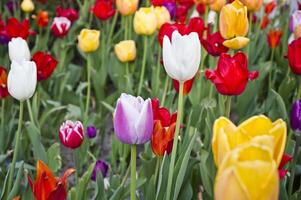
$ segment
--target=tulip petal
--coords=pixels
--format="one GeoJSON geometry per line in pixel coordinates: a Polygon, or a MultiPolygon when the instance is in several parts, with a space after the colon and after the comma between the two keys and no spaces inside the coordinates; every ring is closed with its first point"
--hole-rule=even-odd
{"type": "Polygon", "coordinates": [[[261,135],[265,135],[269,133],[269,131],[273,126],[273,124],[270,119],[263,115],[259,115],[250,118],[239,125],[238,128],[243,132],[253,137],[261,135]]]}
{"type": "Polygon", "coordinates": [[[151,101],[152,100],[148,99],[144,102],[143,107],[139,115],[138,120],[136,120],[135,128],[136,132],[137,138],[136,144],[142,144],[150,140],[153,130],[153,113],[152,108],[151,101]]]}
{"type": "Polygon", "coordinates": [[[245,37],[235,37],[235,38],[227,40],[226,39],[223,43],[223,45],[231,49],[238,50],[236,49],[240,49],[244,47],[249,43],[249,39],[245,37]]]}

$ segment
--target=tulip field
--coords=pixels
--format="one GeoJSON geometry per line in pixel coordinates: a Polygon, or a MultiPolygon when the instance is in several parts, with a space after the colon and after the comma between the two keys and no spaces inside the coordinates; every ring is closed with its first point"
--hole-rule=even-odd
{"type": "Polygon", "coordinates": [[[301,200],[301,0],[0,0],[0,200],[301,200]]]}

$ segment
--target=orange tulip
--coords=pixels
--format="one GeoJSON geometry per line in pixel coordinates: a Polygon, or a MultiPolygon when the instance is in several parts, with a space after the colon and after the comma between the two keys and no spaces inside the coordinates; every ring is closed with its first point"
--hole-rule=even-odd
{"type": "Polygon", "coordinates": [[[277,47],[279,45],[281,38],[282,35],[282,31],[280,30],[270,30],[268,34],[268,38],[267,36],[269,46],[273,49],[277,47]]]}
{"type": "Polygon", "coordinates": [[[28,177],[28,181],[36,200],[62,200],[66,199],[67,193],[67,179],[74,171],[75,173],[75,169],[69,169],[64,173],[63,177],[55,177],[52,172],[48,167],[46,164],[45,164],[40,160],[38,160],[36,168],[37,173],[36,180],[33,182],[29,175],[28,177]]]}
{"type": "Polygon", "coordinates": [[[39,27],[43,27],[47,26],[49,21],[48,13],[49,12],[45,11],[41,10],[43,11],[39,11],[37,16],[36,18],[36,22],[39,27]]]}

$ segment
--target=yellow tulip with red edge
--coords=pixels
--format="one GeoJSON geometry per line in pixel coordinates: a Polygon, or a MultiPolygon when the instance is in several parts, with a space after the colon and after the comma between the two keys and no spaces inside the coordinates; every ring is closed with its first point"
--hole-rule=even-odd
{"type": "Polygon", "coordinates": [[[91,29],[82,29],[78,37],[78,46],[81,51],[87,53],[96,51],[99,46],[99,43],[100,31],[91,29]]]}
{"type": "Polygon", "coordinates": [[[116,55],[120,62],[127,62],[135,60],[136,56],[136,46],[134,41],[132,40],[124,40],[115,45],[114,50],[116,55]]]}
{"type": "Polygon", "coordinates": [[[248,10],[252,12],[258,11],[261,7],[263,3],[263,0],[241,0],[242,3],[246,6],[247,6],[248,10]]]}
{"type": "Polygon", "coordinates": [[[216,1],[210,4],[209,5],[210,9],[214,11],[219,12],[222,8],[222,7],[226,5],[227,1],[228,0],[216,0],[216,1]]]}
{"type": "Polygon", "coordinates": [[[137,11],[136,12],[134,18],[134,31],[139,35],[151,35],[156,31],[157,27],[157,18],[153,7],[142,7],[137,11]]]}
{"type": "Polygon", "coordinates": [[[171,19],[170,14],[166,7],[162,6],[158,6],[154,8],[154,10],[157,20],[157,29],[159,30],[164,23],[170,22],[171,19]]]}
{"type": "Polygon", "coordinates": [[[126,16],[134,14],[138,7],[139,0],[116,0],[116,6],[118,11],[124,16],[126,16]]]}

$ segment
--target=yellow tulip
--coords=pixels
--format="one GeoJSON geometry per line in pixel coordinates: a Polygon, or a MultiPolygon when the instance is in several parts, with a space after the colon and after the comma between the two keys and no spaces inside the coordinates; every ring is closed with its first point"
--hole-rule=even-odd
{"type": "Polygon", "coordinates": [[[235,0],[230,4],[226,4],[221,10],[219,20],[219,26],[220,32],[222,36],[225,40],[230,40],[236,38],[234,37],[239,37],[241,38],[237,41],[228,43],[225,41],[223,44],[229,48],[235,49],[239,49],[242,48],[247,45],[247,41],[249,40],[244,40],[244,42],[240,42],[242,37],[243,38],[247,35],[249,27],[248,16],[247,11],[247,7],[242,4],[239,0],[235,0]]]}
{"type": "Polygon", "coordinates": [[[134,18],[134,29],[137,34],[142,35],[151,35],[156,31],[157,25],[157,18],[155,13],[153,7],[147,7],[149,8],[143,7],[136,11],[134,18]]]}
{"type": "Polygon", "coordinates": [[[237,127],[229,120],[224,117],[222,117],[216,120],[213,127],[212,147],[214,158],[215,164],[219,167],[227,153],[239,146],[247,142],[252,141],[257,141],[257,143],[262,143],[262,140],[266,139],[268,136],[273,138],[273,157],[278,166],[279,165],[285,148],[287,131],[286,124],[283,120],[279,119],[277,121],[273,122],[268,118],[262,115],[258,115],[250,118],[242,123],[237,127]]]}
{"type": "Polygon", "coordinates": [[[263,0],[241,0],[242,3],[246,6],[247,6],[248,10],[254,12],[254,11],[258,11],[261,7],[263,3],[263,0]]]}
{"type": "Polygon", "coordinates": [[[227,1],[225,0],[216,0],[216,1],[210,4],[209,6],[211,10],[218,12],[222,9],[222,7],[226,5],[227,1]]]}
{"type": "Polygon", "coordinates": [[[215,182],[214,190],[215,196],[215,200],[231,200],[235,199],[244,200],[277,200],[279,193],[279,178],[277,165],[273,159],[270,149],[265,146],[250,142],[228,153],[218,171],[215,182]]]}
{"type": "Polygon", "coordinates": [[[134,14],[138,7],[139,0],[116,0],[116,5],[117,9],[122,15],[126,16],[134,14]]]}
{"type": "Polygon", "coordinates": [[[81,51],[84,52],[89,53],[87,52],[92,52],[96,51],[99,46],[99,43],[100,31],[91,29],[82,29],[79,36],[78,37],[78,46],[81,51]]]}
{"type": "Polygon", "coordinates": [[[23,12],[24,10],[24,12],[28,13],[32,12],[35,8],[34,3],[33,4],[32,0],[23,0],[21,4],[21,8],[23,12]]]}
{"type": "Polygon", "coordinates": [[[163,24],[171,21],[169,20],[171,19],[169,11],[165,8],[167,7],[162,6],[158,6],[154,8],[155,16],[156,14],[157,24],[157,29],[160,29],[163,24]]]}
{"type": "Polygon", "coordinates": [[[124,40],[115,45],[114,50],[117,57],[121,62],[127,62],[135,60],[136,56],[136,49],[135,42],[132,40],[124,40]]]}

